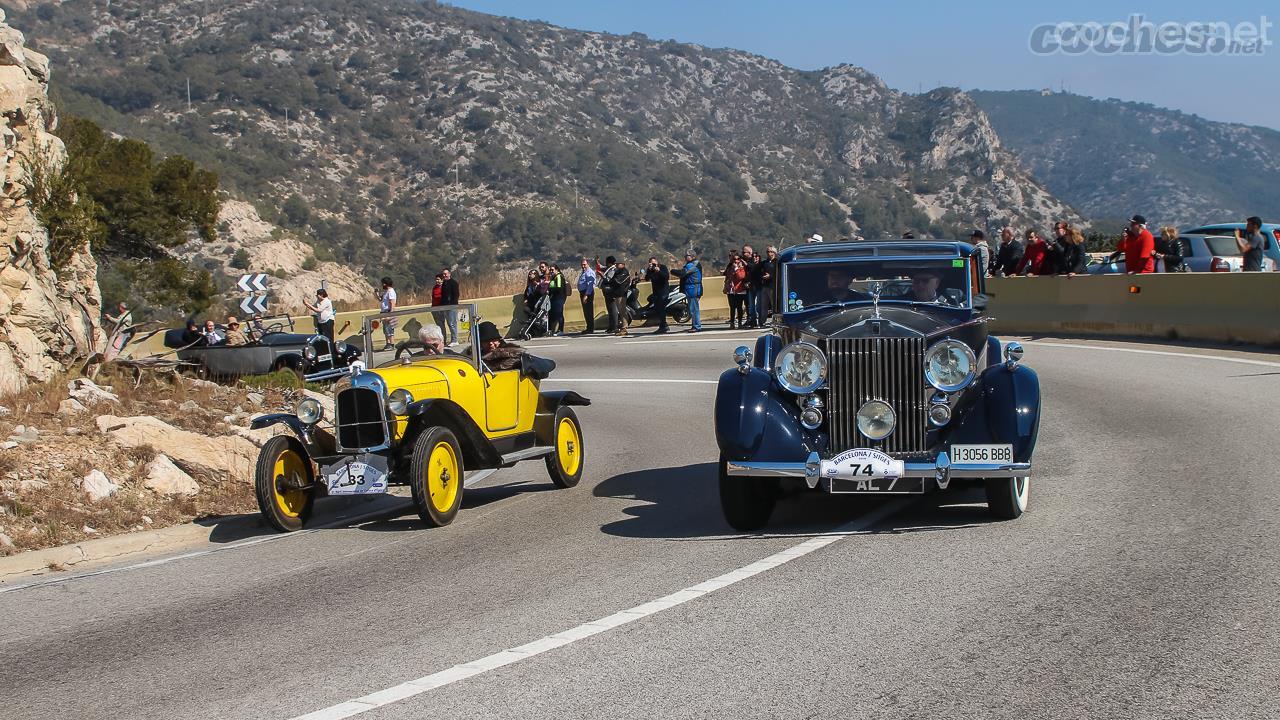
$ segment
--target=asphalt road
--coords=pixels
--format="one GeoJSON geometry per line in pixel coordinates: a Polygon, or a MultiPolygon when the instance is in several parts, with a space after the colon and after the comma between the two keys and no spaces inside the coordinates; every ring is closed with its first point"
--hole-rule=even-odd
{"type": "Polygon", "coordinates": [[[813,494],[785,502],[766,535],[738,536],[723,523],[715,497],[714,440],[709,418],[714,383],[742,334],[711,333],[694,337],[547,340],[533,343],[559,362],[554,386],[575,388],[595,401],[581,412],[588,450],[586,476],[577,489],[555,490],[537,461],[500,472],[468,494],[456,524],[426,531],[413,514],[147,566],[0,593],[0,716],[7,718],[255,718],[334,717],[359,709],[361,718],[1280,718],[1280,498],[1274,454],[1280,446],[1280,356],[1101,342],[1041,340],[1027,344],[1026,362],[1041,372],[1045,411],[1032,488],[1032,510],[1015,522],[992,522],[975,496],[888,502],[813,494]]]}

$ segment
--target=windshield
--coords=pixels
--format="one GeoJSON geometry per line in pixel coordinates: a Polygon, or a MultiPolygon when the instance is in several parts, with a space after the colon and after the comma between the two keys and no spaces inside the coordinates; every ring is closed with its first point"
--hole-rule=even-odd
{"type": "Polygon", "coordinates": [[[923,259],[869,261],[855,260],[789,263],[784,272],[784,308],[786,312],[797,312],[821,306],[851,302],[870,302],[877,292],[881,303],[898,302],[934,304],[949,307],[970,307],[968,270],[966,260],[957,258],[931,260],[923,259]]]}

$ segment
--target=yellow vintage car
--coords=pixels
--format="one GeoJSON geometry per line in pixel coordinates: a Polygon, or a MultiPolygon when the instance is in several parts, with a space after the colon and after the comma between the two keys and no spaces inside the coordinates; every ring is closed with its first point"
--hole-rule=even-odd
{"type": "Polygon", "coordinates": [[[322,404],[313,398],[304,399],[293,414],[273,414],[256,417],[250,425],[256,429],[284,423],[293,433],[277,435],[264,444],[256,465],[255,482],[258,505],[269,524],[281,531],[297,531],[307,523],[317,496],[385,494],[393,485],[409,485],[419,517],[430,527],[452,523],[461,505],[464,489],[496,470],[524,460],[543,459],[553,484],[562,488],[575,487],[583,474],[585,455],[582,428],[573,407],[589,405],[591,401],[572,391],[541,391],[539,375],[545,375],[547,360],[523,358],[520,369],[493,371],[482,361],[474,304],[445,307],[432,307],[430,315],[440,319],[446,311],[463,313],[472,320],[468,346],[457,352],[400,358],[375,350],[374,330],[422,327],[413,316],[428,314],[413,310],[366,316],[362,323],[363,358],[334,387],[334,418],[327,424],[322,404]]]}

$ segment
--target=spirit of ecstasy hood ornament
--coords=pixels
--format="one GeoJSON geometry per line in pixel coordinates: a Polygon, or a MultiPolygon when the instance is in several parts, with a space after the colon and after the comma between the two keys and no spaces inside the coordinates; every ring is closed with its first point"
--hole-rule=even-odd
{"type": "Polygon", "coordinates": [[[883,288],[883,284],[879,282],[875,282],[868,285],[868,290],[871,295],[873,303],[873,319],[880,319],[879,304],[880,298],[883,288]]]}

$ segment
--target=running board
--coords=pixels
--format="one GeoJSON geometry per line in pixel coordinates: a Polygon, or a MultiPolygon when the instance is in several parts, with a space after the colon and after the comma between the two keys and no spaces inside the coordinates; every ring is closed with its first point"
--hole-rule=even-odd
{"type": "Polygon", "coordinates": [[[555,450],[555,447],[545,446],[537,446],[509,453],[501,456],[501,462],[504,467],[514,464],[520,461],[541,457],[552,454],[555,450]]]}
{"type": "Polygon", "coordinates": [[[495,473],[497,469],[484,469],[466,473],[463,485],[464,488],[470,487],[486,479],[495,473]]]}

